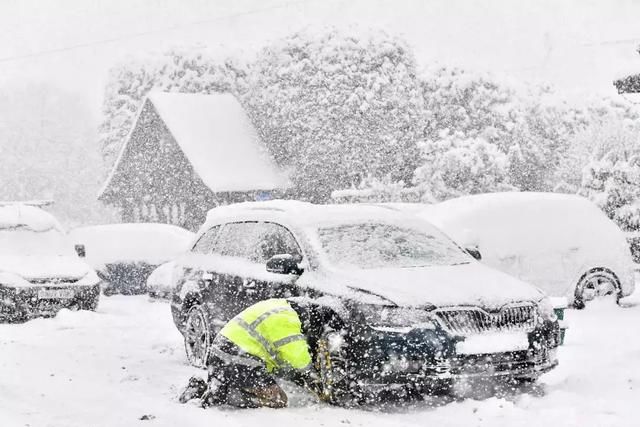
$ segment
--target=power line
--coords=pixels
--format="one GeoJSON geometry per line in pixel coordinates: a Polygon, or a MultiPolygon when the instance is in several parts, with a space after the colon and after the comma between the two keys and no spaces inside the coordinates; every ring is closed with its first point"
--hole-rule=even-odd
{"type": "Polygon", "coordinates": [[[640,37],[638,38],[621,39],[615,40],[608,40],[600,42],[594,42],[582,44],[584,46],[591,46],[610,45],[623,44],[640,43],[640,37]]]}
{"type": "Polygon", "coordinates": [[[79,49],[95,46],[119,42],[161,33],[174,31],[193,26],[207,24],[223,20],[257,14],[273,10],[284,9],[288,7],[321,0],[300,0],[298,1],[293,1],[270,7],[261,8],[213,18],[205,20],[195,21],[187,23],[150,31],[134,33],[112,38],[83,43],[57,48],[19,55],[0,58],[0,63],[16,61],[54,54],[79,49]]]}

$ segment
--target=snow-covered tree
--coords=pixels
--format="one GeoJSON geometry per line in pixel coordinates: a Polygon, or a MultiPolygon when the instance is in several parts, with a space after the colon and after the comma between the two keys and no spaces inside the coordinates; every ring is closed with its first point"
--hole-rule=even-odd
{"type": "Polygon", "coordinates": [[[111,165],[133,124],[137,112],[150,90],[159,90],[173,92],[203,93],[230,92],[239,95],[245,91],[247,70],[242,62],[231,58],[221,57],[205,50],[174,49],[162,54],[151,55],[143,58],[129,59],[111,69],[103,104],[103,121],[100,127],[100,139],[103,156],[107,164],[111,165]]]}
{"type": "Polygon", "coordinates": [[[520,117],[512,130],[500,144],[507,153],[509,160],[509,183],[523,191],[552,191],[557,184],[557,171],[569,148],[572,135],[578,127],[582,126],[581,122],[574,120],[575,117],[570,107],[564,103],[550,102],[547,98],[553,98],[553,94],[546,93],[528,97],[518,106],[518,113],[520,117]]]}
{"type": "Polygon", "coordinates": [[[415,63],[413,55],[405,43],[382,32],[355,36],[329,31],[321,34],[296,34],[272,44],[263,49],[252,68],[249,91],[244,101],[262,138],[279,164],[291,168],[297,196],[318,201],[327,200],[332,190],[357,186],[367,176],[378,178],[389,176],[395,181],[409,181],[416,166],[419,120],[423,103],[415,76],[415,63]]]}
{"type": "Polygon", "coordinates": [[[583,169],[582,184],[580,193],[586,195],[602,208],[604,212],[624,229],[633,230],[640,230],[640,124],[618,120],[595,124],[580,136],[588,141],[590,160],[583,169]]]}
{"type": "Polygon", "coordinates": [[[378,178],[367,175],[359,184],[346,189],[333,191],[331,195],[331,200],[340,203],[366,203],[401,202],[419,202],[432,203],[436,201],[432,196],[430,192],[424,192],[421,188],[413,186],[409,186],[402,181],[395,181],[389,176],[378,178]]]}
{"type": "Polygon", "coordinates": [[[462,134],[470,138],[480,137],[490,143],[500,144],[504,139],[504,135],[512,131],[516,124],[517,119],[514,90],[506,85],[500,84],[491,75],[447,67],[440,67],[426,69],[420,76],[421,91],[425,102],[425,114],[423,118],[423,140],[436,140],[444,132],[451,135],[462,134]]]}
{"type": "Polygon", "coordinates": [[[428,70],[421,75],[421,88],[425,101],[424,138],[429,141],[428,146],[451,147],[452,140],[441,140],[443,134],[456,139],[452,146],[459,147],[462,141],[474,141],[465,144],[465,150],[483,148],[485,160],[492,155],[497,156],[495,164],[502,166],[489,168],[484,173],[497,173],[495,177],[485,177],[482,185],[475,184],[469,187],[468,179],[472,179],[462,161],[452,162],[452,156],[460,156],[459,149],[454,149],[452,154],[443,148],[436,150],[424,159],[427,164],[419,168],[415,180],[422,183],[432,181],[441,187],[436,190],[439,195],[464,194],[468,191],[487,191],[482,189],[501,188],[505,185],[525,191],[550,191],[555,185],[556,171],[569,145],[569,140],[574,129],[580,125],[582,118],[564,102],[559,102],[551,89],[546,87],[525,87],[515,88],[498,82],[496,78],[486,74],[471,72],[454,68],[442,67],[428,70]],[[445,156],[450,167],[447,180],[442,178],[442,172],[433,166],[434,160],[439,164],[439,156],[445,156]],[[457,166],[463,168],[456,175],[452,168],[457,166]],[[430,171],[437,175],[431,177],[425,175],[430,171]],[[457,183],[455,176],[463,181],[457,183]]]}
{"type": "Polygon", "coordinates": [[[429,194],[439,200],[469,194],[509,190],[514,189],[507,182],[507,156],[498,149],[497,145],[491,143],[480,137],[467,137],[461,131],[450,135],[445,130],[437,140],[430,140],[420,144],[422,154],[421,159],[422,165],[417,168],[413,182],[425,195],[429,194]]]}

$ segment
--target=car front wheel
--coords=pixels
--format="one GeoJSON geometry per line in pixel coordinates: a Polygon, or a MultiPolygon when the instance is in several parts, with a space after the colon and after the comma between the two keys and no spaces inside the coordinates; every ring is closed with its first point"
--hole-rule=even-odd
{"type": "Polygon", "coordinates": [[[207,358],[212,340],[212,335],[209,326],[207,315],[201,305],[194,305],[189,310],[185,324],[184,337],[184,341],[187,359],[191,365],[202,368],[206,366],[207,358]]]}
{"type": "Polygon", "coordinates": [[[618,280],[612,272],[605,270],[592,270],[584,275],[576,286],[573,306],[578,309],[583,309],[591,301],[608,297],[613,297],[617,300],[619,299],[620,287],[618,280]]]}

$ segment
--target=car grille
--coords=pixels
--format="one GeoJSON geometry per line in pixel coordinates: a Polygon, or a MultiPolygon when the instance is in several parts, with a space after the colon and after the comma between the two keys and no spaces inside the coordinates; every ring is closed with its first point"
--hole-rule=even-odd
{"type": "Polygon", "coordinates": [[[59,285],[70,284],[78,282],[80,278],[49,278],[45,279],[32,279],[28,281],[33,284],[44,285],[59,285]]]}
{"type": "Polygon", "coordinates": [[[536,320],[536,305],[527,303],[506,306],[496,312],[488,312],[478,307],[448,307],[435,310],[435,314],[443,328],[452,333],[462,335],[467,335],[491,332],[514,331],[523,331],[530,332],[535,328],[536,320]]]}

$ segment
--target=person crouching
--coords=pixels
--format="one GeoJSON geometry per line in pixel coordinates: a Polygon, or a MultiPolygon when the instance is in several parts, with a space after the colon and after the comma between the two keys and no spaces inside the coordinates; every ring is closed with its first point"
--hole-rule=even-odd
{"type": "MultiPolygon", "coordinates": [[[[242,408],[253,408],[262,407],[281,408],[287,406],[287,395],[275,381],[274,374],[294,376],[301,383],[314,391],[318,380],[312,366],[312,360],[306,336],[302,333],[302,324],[299,312],[306,310],[302,306],[284,299],[269,299],[255,304],[246,309],[229,321],[221,330],[212,343],[207,359],[208,381],[193,376],[178,400],[183,403],[195,398],[199,398],[203,407],[225,404],[242,408]]],[[[307,318],[309,313],[300,313],[307,318]]]]}

